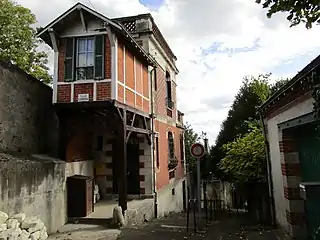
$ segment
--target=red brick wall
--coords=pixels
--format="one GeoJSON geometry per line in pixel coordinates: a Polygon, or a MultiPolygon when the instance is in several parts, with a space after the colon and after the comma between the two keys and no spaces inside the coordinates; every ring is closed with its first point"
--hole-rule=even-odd
{"type": "MultiPolygon", "coordinates": [[[[155,109],[155,113],[158,115],[164,116],[168,116],[167,111],[166,99],[167,95],[166,84],[165,73],[162,69],[158,67],[157,70],[157,90],[155,94],[155,103],[156,101],[155,109]]],[[[172,85],[172,99],[175,104],[174,108],[172,112],[172,119],[176,120],[176,86],[173,82],[172,85]]]]}
{"type": "MultiPolygon", "coordinates": [[[[159,164],[160,162],[159,168],[159,172],[157,173],[156,180],[156,185],[157,189],[159,189],[164,186],[168,184],[169,184],[168,158],[168,145],[167,132],[170,131],[174,134],[175,157],[176,156],[178,160],[178,165],[176,169],[176,179],[179,179],[183,177],[184,173],[183,165],[181,161],[180,150],[180,135],[181,131],[179,128],[157,121],[155,121],[155,129],[159,134],[159,164]]],[[[155,156],[156,158],[156,153],[155,156]]]]}
{"type": "Polygon", "coordinates": [[[135,74],[136,78],[136,92],[142,94],[143,94],[143,89],[142,74],[141,75],[142,71],[142,69],[141,71],[142,66],[140,62],[138,61],[136,61],[136,76],[135,74]]]}
{"type": "Polygon", "coordinates": [[[64,80],[64,67],[66,44],[66,39],[60,39],[59,42],[59,48],[58,65],[58,82],[63,82],[64,80]]]}
{"type": "Polygon", "coordinates": [[[134,57],[132,53],[126,49],[125,50],[125,82],[126,86],[130,87],[131,89],[135,89],[134,72],[134,57]]]}
{"type": "Polygon", "coordinates": [[[72,101],[77,102],[78,100],[78,94],[89,94],[89,101],[93,101],[93,90],[94,84],[92,83],[79,83],[74,85],[74,100],[72,101]]]}
{"type": "Polygon", "coordinates": [[[135,106],[135,96],[134,92],[130,91],[132,90],[126,89],[125,100],[126,100],[126,104],[130,105],[131,106],[135,106]]]}
{"type": "Polygon", "coordinates": [[[91,159],[92,147],[92,135],[89,133],[84,132],[80,132],[74,136],[68,144],[67,146],[66,153],[66,160],[67,162],[78,161],[90,160],[91,159]]]}
{"type": "Polygon", "coordinates": [[[112,57],[111,50],[111,45],[109,39],[106,34],[105,39],[105,74],[104,78],[107,79],[111,79],[111,63],[112,65],[111,61],[112,57]]]}
{"type": "Polygon", "coordinates": [[[126,85],[125,95],[124,92],[124,87],[120,84],[118,84],[118,98],[117,100],[131,106],[148,113],[150,112],[149,101],[139,95],[142,95],[149,99],[149,95],[148,68],[140,62],[138,58],[134,58],[134,54],[127,48],[123,52],[123,43],[118,38],[118,81],[126,85]],[[125,60],[125,66],[123,65],[125,60]]]}
{"type": "Polygon", "coordinates": [[[124,82],[124,58],[123,43],[119,41],[118,42],[118,81],[122,82],[123,84],[124,82]]]}
{"type": "Polygon", "coordinates": [[[155,94],[155,114],[163,116],[167,116],[167,111],[166,104],[165,99],[166,101],[166,87],[165,76],[165,72],[163,71],[159,68],[158,67],[156,71],[157,77],[157,90],[155,94]]]}
{"type": "Polygon", "coordinates": [[[57,89],[57,101],[63,103],[67,103],[71,101],[71,85],[69,84],[67,85],[59,85],[57,89]]]}
{"type": "MultiPolygon", "coordinates": [[[[59,39],[59,47],[58,70],[58,82],[64,82],[64,65],[65,57],[66,39],[59,39]]],[[[111,79],[111,47],[109,39],[106,34],[105,39],[105,74],[104,79],[111,79]]],[[[97,100],[102,101],[111,98],[111,83],[101,83],[97,82],[97,90],[96,88],[97,96],[97,100]]],[[[86,84],[74,82],[75,86],[74,87],[74,101],[77,101],[77,97],[79,93],[89,93],[91,102],[93,99],[93,83],[91,84],[86,83],[86,84]]],[[[71,85],[57,85],[57,102],[70,102],[71,94],[71,85]]]]}
{"type": "Polygon", "coordinates": [[[96,91],[97,94],[96,99],[97,101],[101,101],[106,100],[111,98],[111,82],[100,82],[102,83],[97,82],[96,87],[97,88],[96,91]]]}

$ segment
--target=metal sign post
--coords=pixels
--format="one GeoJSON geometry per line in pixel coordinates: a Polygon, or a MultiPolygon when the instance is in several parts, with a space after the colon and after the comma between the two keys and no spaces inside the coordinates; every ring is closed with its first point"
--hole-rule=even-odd
{"type": "Polygon", "coordinates": [[[205,150],[203,145],[199,143],[196,143],[191,146],[191,155],[197,159],[197,206],[199,214],[201,211],[201,183],[200,185],[201,178],[200,159],[203,157],[205,150]]]}
{"type": "Polygon", "coordinates": [[[201,176],[200,163],[200,158],[197,158],[197,206],[199,214],[201,211],[201,187],[200,180],[201,182],[200,174],[201,176]]]}

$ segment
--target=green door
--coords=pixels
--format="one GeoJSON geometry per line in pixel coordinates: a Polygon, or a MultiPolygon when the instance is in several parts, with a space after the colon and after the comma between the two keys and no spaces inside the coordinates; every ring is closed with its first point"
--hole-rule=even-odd
{"type": "MultiPolygon", "coordinates": [[[[320,124],[318,128],[318,124],[309,124],[298,128],[297,134],[299,154],[300,165],[302,182],[320,182],[320,124]]],[[[314,240],[320,240],[320,194],[316,192],[312,191],[307,192],[306,206],[308,230],[309,236],[314,240]]]]}

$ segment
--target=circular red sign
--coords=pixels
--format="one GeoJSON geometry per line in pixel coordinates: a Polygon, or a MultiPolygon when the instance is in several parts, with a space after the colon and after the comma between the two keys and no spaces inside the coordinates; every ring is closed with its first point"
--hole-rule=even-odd
{"type": "Polygon", "coordinates": [[[199,158],[203,157],[204,153],[205,150],[203,145],[199,143],[196,143],[192,145],[191,148],[191,153],[193,157],[199,158]]]}

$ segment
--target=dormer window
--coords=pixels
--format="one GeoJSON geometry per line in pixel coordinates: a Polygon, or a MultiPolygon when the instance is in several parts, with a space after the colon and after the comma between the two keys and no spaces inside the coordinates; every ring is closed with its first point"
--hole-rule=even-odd
{"type": "Polygon", "coordinates": [[[67,38],[66,50],[65,55],[65,81],[85,80],[90,79],[90,80],[94,79],[98,80],[103,79],[104,69],[104,35],[99,35],[94,37],[78,38],[67,38]]]}

